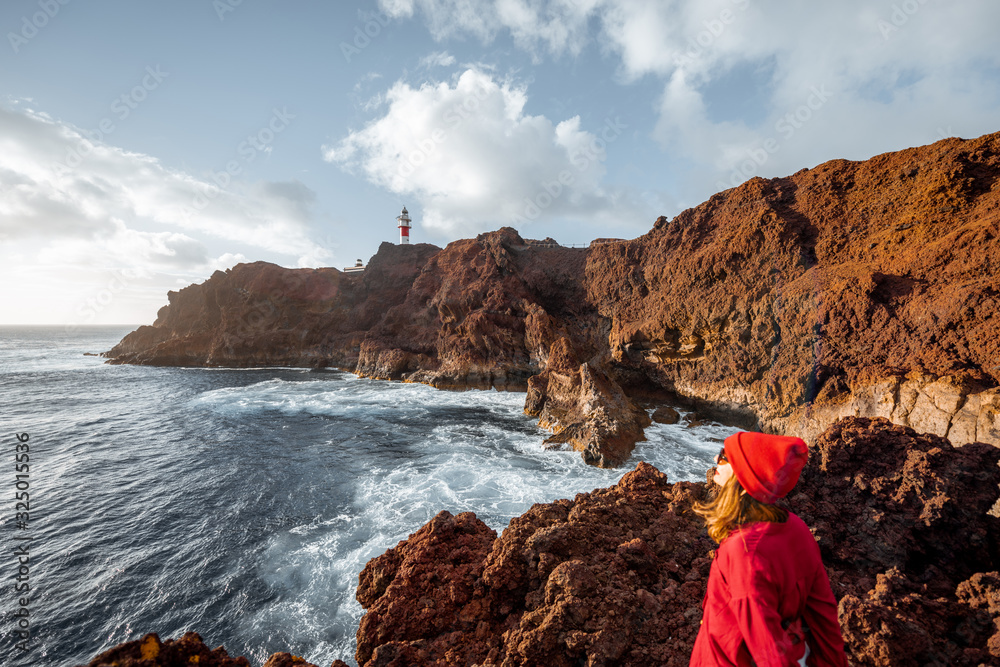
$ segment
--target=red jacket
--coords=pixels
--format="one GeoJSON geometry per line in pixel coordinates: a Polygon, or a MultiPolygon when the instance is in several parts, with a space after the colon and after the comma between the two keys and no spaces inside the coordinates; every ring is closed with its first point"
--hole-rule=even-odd
{"type": "Polygon", "coordinates": [[[703,619],[690,662],[691,666],[730,666],[784,667],[798,664],[808,643],[810,653],[806,661],[809,667],[847,667],[837,612],[837,606],[816,542],[805,523],[791,512],[786,523],[754,522],[734,531],[721,543],[711,569],[703,609],[703,619]]]}

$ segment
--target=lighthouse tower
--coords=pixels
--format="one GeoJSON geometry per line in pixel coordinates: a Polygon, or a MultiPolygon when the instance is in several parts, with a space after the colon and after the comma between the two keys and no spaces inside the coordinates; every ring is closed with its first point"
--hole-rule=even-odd
{"type": "Polygon", "coordinates": [[[401,214],[397,218],[399,231],[400,235],[399,244],[409,244],[409,233],[411,226],[411,219],[404,205],[401,214]]]}

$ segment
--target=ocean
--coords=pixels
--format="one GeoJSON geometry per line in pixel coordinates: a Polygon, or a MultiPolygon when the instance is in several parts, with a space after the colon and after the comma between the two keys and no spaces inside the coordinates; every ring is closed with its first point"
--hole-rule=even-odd
{"type": "Polygon", "coordinates": [[[339,657],[354,666],[355,631],[363,611],[354,598],[359,573],[367,562],[407,537],[440,511],[473,511],[497,533],[532,505],[612,485],[641,460],[650,462],[674,480],[702,480],[722,439],[737,429],[714,423],[694,427],[653,425],[626,467],[604,471],[584,464],[578,452],[543,449],[544,432],[523,412],[524,394],[489,391],[443,392],[423,385],[373,381],[335,370],[158,368],[108,365],[99,357],[84,355],[108,350],[134,327],[0,327],[0,401],[3,425],[0,461],[0,600],[4,665],[67,666],[82,664],[116,644],[156,631],[164,641],[194,629],[212,647],[219,645],[259,666],[274,651],[290,651],[322,666],[339,657]]]}

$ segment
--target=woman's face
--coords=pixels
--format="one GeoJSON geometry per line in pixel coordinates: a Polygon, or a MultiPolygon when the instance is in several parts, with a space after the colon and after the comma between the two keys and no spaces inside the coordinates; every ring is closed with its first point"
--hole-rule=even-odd
{"type": "Polygon", "coordinates": [[[716,471],[713,477],[713,481],[720,486],[724,485],[733,475],[732,465],[723,459],[720,460],[720,455],[715,455],[716,471]]]}

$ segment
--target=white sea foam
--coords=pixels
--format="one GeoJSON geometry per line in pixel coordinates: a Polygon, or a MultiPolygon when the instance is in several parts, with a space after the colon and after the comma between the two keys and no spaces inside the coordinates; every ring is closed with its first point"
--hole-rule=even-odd
{"type": "Polygon", "coordinates": [[[349,512],[303,524],[273,539],[259,567],[259,577],[284,593],[281,600],[247,621],[250,634],[274,627],[299,628],[316,651],[307,658],[320,665],[353,654],[353,632],[363,611],[354,599],[358,574],[368,561],[397,544],[443,509],[455,514],[470,510],[497,532],[536,502],[546,502],[614,484],[641,459],[653,464],[674,480],[701,480],[722,439],[736,430],[716,423],[693,427],[653,424],[629,463],[621,469],[603,470],[584,464],[578,452],[542,448],[545,435],[523,411],[524,394],[485,391],[445,392],[422,385],[368,381],[344,374],[298,381],[271,379],[248,386],[219,389],[202,394],[196,401],[214,410],[231,416],[277,412],[285,416],[306,415],[357,421],[361,426],[344,441],[327,443],[332,447],[353,446],[360,456],[365,451],[373,463],[351,481],[349,512]],[[399,455],[385,456],[386,449],[399,455]]]}

